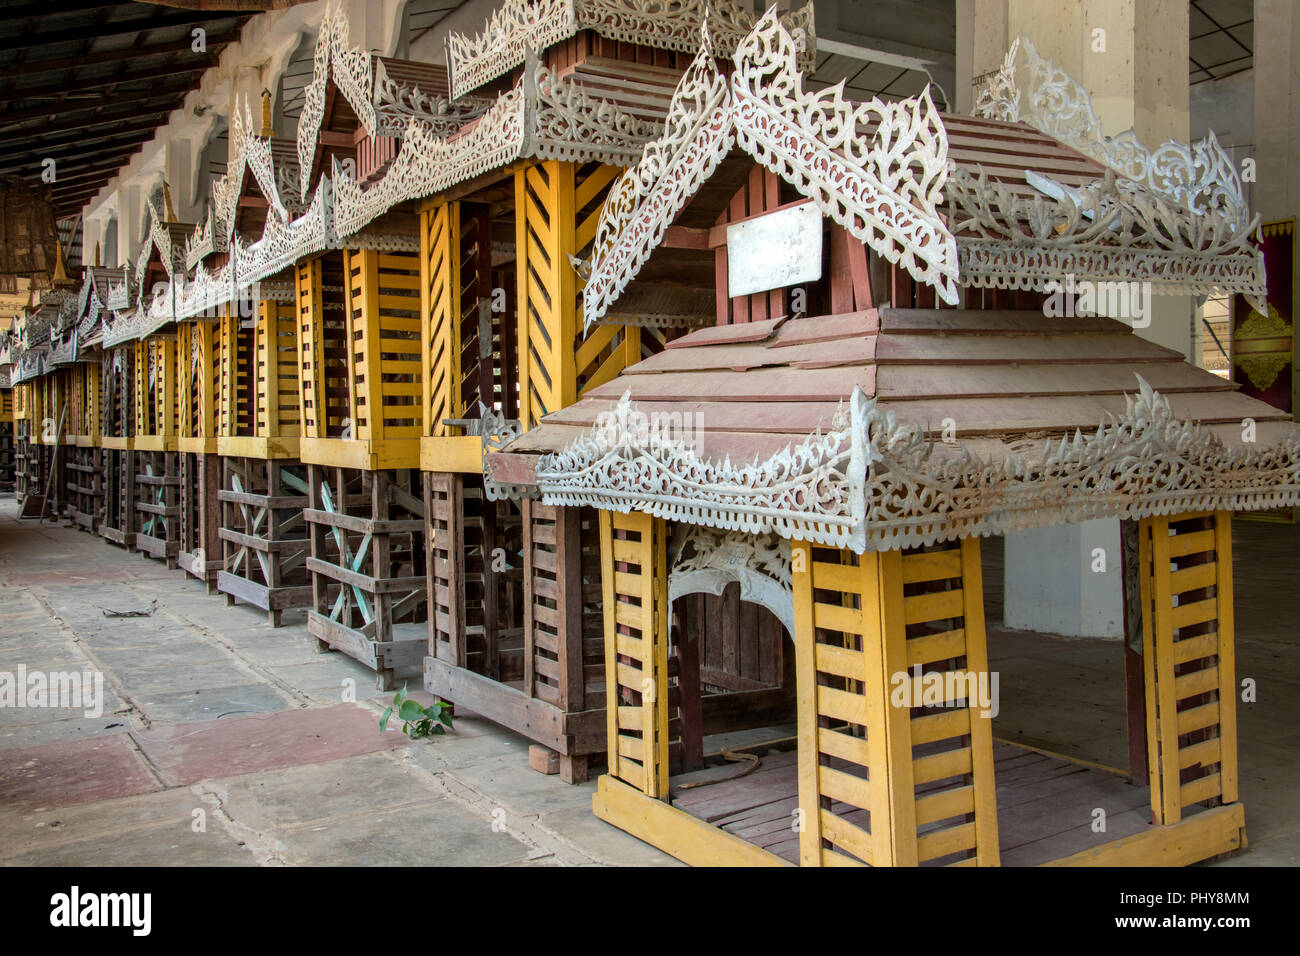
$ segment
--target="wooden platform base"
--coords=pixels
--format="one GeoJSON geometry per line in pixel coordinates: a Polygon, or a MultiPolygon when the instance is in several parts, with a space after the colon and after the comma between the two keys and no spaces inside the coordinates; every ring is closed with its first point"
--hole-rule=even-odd
{"type": "Polygon", "coordinates": [[[135,481],[136,477],[136,454],[133,450],[105,447],[100,449],[100,462],[102,471],[104,493],[101,519],[97,530],[100,536],[130,551],[135,550],[135,539],[138,526],[137,522],[135,481]]]}
{"type": "Polygon", "coordinates": [[[218,574],[222,567],[220,543],[217,536],[219,521],[219,507],[217,496],[220,484],[220,459],[214,454],[181,452],[177,454],[179,466],[179,538],[176,564],[188,574],[203,582],[209,594],[214,593],[218,574]]]}
{"type": "Polygon", "coordinates": [[[303,512],[309,502],[306,468],[297,461],[238,457],[221,458],[219,537],[222,557],[216,587],[231,603],[242,602],[266,611],[271,626],[279,627],[284,610],[311,606],[311,581],[306,566],[309,544],[303,512]]]}
{"type": "MultiPolygon", "coordinates": [[[[1197,811],[1171,827],[1152,825],[1148,788],[1133,785],[1122,775],[999,742],[995,755],[1001,864],[1005,866],[1066,865],[1135,865],[1184,866],[1244,847],[1244,809],[1240,803],[1197,811]],[[1105,811],[1105,831],[1094,831],[1097,808],[1105,811]]],[[[793,830],[794,812],[798,806],[797,754],[793,750],[765,752],[758,770],[737,778],[741,765],[731,763],[672,778],[669,802],[655,800],[611,777],[602,776],[592,804],[597,816],[693,865],[779,865],[799,861],[799,834],[793,830]]],[[[869,826],[869,814],[855,808],[844,817],[862,827],[869,826]]],[[[831,812],[851,810],[841,804],[831,812]]]]}
{"type": "Polygon", "coordinates": [[[0,421],[0,492],[11,492],[15,490],[16,474],[16,464],[15,434],[14,421],[0,421]]]}
{"type": "Polygon", "coordinates": [[[58,474],[62,472],[63,456],[55,457],[56,447],[34,443],[26,437],[26,429],[21,429],[16,443],[15,470],[15,490],[20,518],[58,517],[62,507],[64,490],[58,474]],[[51,470],[56,470],[56,474],[51,479],[51,470]]]}
{"type": "Polygon", "coordinates": [[[311,578],[312,595],[308,623],[320,649],[339,649],[374,669],[379,690],[393,689],[398,681],[419,676],[428,642],[423,503],[418,472],[405,471],[361,471],[312,465],[308,469],[309,504],[302,515],[308,529],[309,551],[305,567],[311,578]]]}
{"type": "Polygon", "coordinates": [[[137,525],[135,545],[145,556],[163,560],[169,569],[176,568],[180,545],[179,537],[180,525],[179,489],[180,483],[178,453],[170,451],[136,451],[137,472],[135,477],[137,525]]]}
{"type": "Polygon", "coordinates": [[[369,634],[361,630],[344,626],[332,619],[313,610],[308,611],[308,630],[325,648],[340,651],[368,666],[376,672],[379,690],[393,690],[399,683],[419,676],[423,656],[427,650],[427,625],[423,623],[400,623],[392,625],[392,639],[381,642],[375,641],[369,634]]]}
{"type": "Polygon", "coordinates": [[[99,449],[91,447],[68,446],[64,451],[67,456],[65,472],[67,499],[66,516],[73,526],[79,527],[94,534],[97,530],[103,508],[104,488],[103,472],[99,449]]]}

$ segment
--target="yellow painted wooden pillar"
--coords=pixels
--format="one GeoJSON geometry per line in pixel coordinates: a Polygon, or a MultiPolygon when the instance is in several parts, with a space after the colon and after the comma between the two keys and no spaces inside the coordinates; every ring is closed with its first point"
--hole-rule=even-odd
{"type": "Polygon", "coordinates": [[[322,260],[318,257],[298,264],[296,268],[296,291],[298,368],[303,436],[313,438],[327,437],[327,410],[324,403],[325,387],[323,320],[322,260]]]}
{"type": "Polygon", "coordinates": [[[978,542],[972,539],[926,551],[856,554],[797,543],[793,551],[797,709],[799,752],[800,857],[802,865],[912,865],[951,856],[956,863],[999,864],[989,691],[993,685],[988,673],[978,542]],[[924,693],[927,680],[943,689],[937,698],[924,693]],[[832,803],[855,809],[831,812],[832,803]]]}
{"type": "Polygon", "coordinates": [[[134,434],[138,436],[152,435],[152,429],[148,420],[150,408],[149,401],[149,384],[148,375],[149,365],[147,345],[143,340],[139,340],[128,346],[132,359],[132,374],[134,382],[134,398],[130,412],[134,419],[134,434]]]}
{"type": "Polygon", "coordinates": [[[344,271],[347,290],[348,344],[350,365],[352,438],[377,442],[420,438],[423,418],[420,406],[422,357],[421,337],[422,333],[419,264],[417,255],[409,252],[387,252],[366,249],[344,252],[344,271]]]}
{"type": "Polygon", "coordinates": [[[579,282],[569,256],[585,256],[594,240],[604,197],[621,170],[611,166],[586,167],[572,162],[550,161],[515,171],[515,193],[520,395],[520,421],[528,429],[546,414],[572,404],[586,391],[611,379],[641,358],[640,329],[603,324],[587,334],[583,328],[579,282]]]}
{"type": "Polygon", "coordinates": [[[1187,807],[1197,803],[1232,804],[1238,800],[1238,771],[1230,513],[1203,512],[1143,519],[1138,526],[1149,767],[1152,809],[1157,822],[1168,826],[1180,821],[1187,807]]]}
{"type": "Polygon", "coordinates": [[[298,437],[300,433],[300,401],[296,336],[296,308],[294,303],[263,299],[259,304],[255,338],[256,367],[255,371],[256,393],[255,436],[266,438],[298,437]]]}
{"type": "Polygon", "coordinates": [[[669,610],[667,597],[666,526],[663,520],[639,513],[624,514],[600,511],[601,556],[607,693],[606,700],[609,773],[650,797],[665,798],[669,790],[668,729],[669,716],[668,647],[669,610]]]}
{"type": "Polygon", "coordinates": [[[178,417],[176,362],[176,339],[172,336],[160,336],[149,341],[153,380],[153,417],[157,435],[175,438],[177,433],[178,417]]]}
{"type": "Polygon", "coordinates": [[[461,314],[461,295],[459,262],[460,206],[458,202],[439,201],[421,211],[421,251],[424,262],[421,289],[422,340],[424,344],[422,376],[423,435],[439,438],[452,433],[444,420],[463,417],[460,320],[461,314]]]}

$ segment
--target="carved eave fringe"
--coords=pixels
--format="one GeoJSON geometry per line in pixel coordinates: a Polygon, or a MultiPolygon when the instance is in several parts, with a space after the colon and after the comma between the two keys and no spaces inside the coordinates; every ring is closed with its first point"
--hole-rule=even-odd
{"type": "Polygon", "coordinates": [[[1176,419],[1167,400],[1138,376],[1138,395],[1129,395],[1124,416],[1107,416],[1095,431],[1047,441],[1037,455],[1018,451],[999,441],[938,444],[922,425],[900,423],[857,390],[830,434],[811,436],[764,461],[746,465],[702,460],[691,446],[670,440],[647,442],[637,424],[648,421],[625,395],[609,418],[558,452],[540,457],[535,464],[536,492],[546,504],[642,512],[679,522],[754,535],[769,533],[858,552],[889,550],[1099,518],[1130,519],[1203,510],[1247,511],[1300,505],[1300,425],[1267,422],[1258,428],[1278,433],[1269,444],[1229,446],[1211,427],[1176,419]]]}
{"type": "Polygon", "coordinates": [[[272,140],[258,134],[253,122],[247,101],[234,103],[229,136],[232,146],[232,155],[225,174],[211,185],[212,202],[208,223],[195,232],[202,242],[186,249],[187,268],[193,268],[199,257],[213,251],[224,250],[234,235],[240,199],[243,192],[246,175],[251,174],[267,204],[267,217],[286,221],[302,214],[305,204],[299,198],[304,192],[300,165],[291,162],[277,161],[272,140]]]}
{"type": "MultiPolygon", "coordinates": [[[[503,75],[523,63],[531,51],[543,51],[588,29],[610,40],[687,53],[695,52],[706,15],[719,55],[729,56],[755,24],[755,14],[734,0],[678,0],[672,4],[650,5],[634,0],[509,0],[491,16],[481,33],[473,37],[451,32],[446,39],[450,91],[453,100],[503,75]]],[[[802,30],[811,38],[814,32],[813,5],[810,1],[800,9],[782,17],[791,31],[802,30]]],[[[812,67],[815,47],[811,42],[802,55],[803,66],[812,67]]]]}
{"type": "Polygon", "coordinates": [[[349,236],[402,202],[433,196],[456,185],[520,159],[598,162],[626,167],[637,160],[644,146],[662,132],[661,124],[633,116],[613,102],[588,94],[575,78],[557,76],[550,69],[531,59],[520,83],[499,96],[490,108],[449,136],[444,129],[412,118],[395,159],[380,180],[366,187],[342,175],[337,165],[333,168],[335,228],[340,236],[349,236]]]}
{"type": "Polygon", "coordinates": [[[843,98],[841,85],[815,94],[804,91],[797,55],[811,40],[791,34],[770,10],[736,48],[729,82],[717,71],[708,30],[702,37],[700,52],[674,91],[663,136],[645,147],[641,161],[617,180],[602,211],[584,297],[584,318],[588,327],[600,321],[662,241],[669,226],[734,145],[789,183],[827,216],[892,263],[901,265],[919,282],[933,286],[943,302],[957,303],[958,248],[938,209],[948,171],[947,133],[927,91],[893,105],[876,100],[856,104],[843,98]],[[859,129],[873,127],[871,139],[861,138],[859,129]]]}
{"type": "Polygon", "coordinates": [[[1043,292],[1049,283],[1060,284],[1066,275],[1078,281],[1117,282],[1150,282],[1153,293],[1174,295],[1222,295],[1240,293],[1256,307],[1266,299],[1265,276],[1262,252],[1214,255],[1124,247],[1079,247],[1030,244],[1013,244],[996,240],[958,239],[962,286],[1043,292]]]}

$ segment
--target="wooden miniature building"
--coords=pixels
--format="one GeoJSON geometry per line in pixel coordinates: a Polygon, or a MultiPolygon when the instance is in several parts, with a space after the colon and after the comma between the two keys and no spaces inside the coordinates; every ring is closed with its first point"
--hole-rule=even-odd
{"type": "Polygon", "coordinates": [[[136,536],[134,546],[146,556],[163,560],[168,568],[177,568],[181,544],[181,461],[179,455],[180,405],[178,391],[177,329],[174,325],[176,286],[183,278],[185,244],[195,226],[176,221],[165,183],[163,209],[150,205],[151,221],[148,236],[133,276],[136,287],[136,312],[130,319],[134,350],[134,435],[136,536]]]}
{"type": "Polygon", "coordinates": [[[0,367],[0,492],[14,492],[16,476],[16,458],[15,435],[14,397],[11,379],[11,369],[7,367],[0,367]]]}
{"type": "Polygon", "coordinates": [[[62,448],[65,497],[63,511],[73,525],[91,533],[96,532],[103,503],[103,486],[99,456],[100,360],[97,347],[102,304],[95,292],[93,271],[87,269],[77,297],[67,299],[51,338],[50,352],[47,357],[47,378],[61,371],[67,392],[58,415],[64,422],[62,448]]]}
{"type": "Polygon", "coordinates": [[[1021,115],[969,121],[936,113],[926,96],[888,106],[803,93],[794,37],[769,14],[736,49],[729,78],[719,73],[707,42],[676,93],[664,138],[614,186],[589,268],[583,310],[592,324],[663,279],[662,261],[690,248],[716,269],[717,324],[676,340],[485,459],[490,488],[550,505],[599,509],[608,765],[593,802],[597,815],[689,863],[767,865],[1187,864],[1244,846],[1244,816],[1237,789],[1230,513],[1296,501],[1300,432],[1286,417],[1112,319],[1046,308],[1044,260],[1088,283],[1140,276],[1158,291],[1226,288],[1260,296],[1263,264],[1246,240],[1253,228],[1230,162],[1215,163],[1217,181],[1183,188],[1126,176],[1095,130],[1087,95],[1023,46],[1009,57],[1002,88],[1021,115]],[[1129,735],[1146,758],[1127,775],[1037,757],[994,738],[979,553],[979,537],[1103,516],[1125,522],[1127,598],[1139,624],[1144,705],[1130,713],[1129,735]],[[732,589],[780,622],[790,640],[796,681],[789,738],[752,747],[753,774],[717,759],[697,770],[701,632],[689,618],[692,595],[732,589]],[[757,161],[796,193],[754,217],[722,219],[727,262],[709,227],[727,212],[726,192],[707,188],[757,161]],[[1053,127],[1054,178],[1023,158],[1045,154],[1032,103],[1072,103],[1083,133],[1053,127]],[[969,153],[950,164],[949,143],[974,125],[1014,158],[971,175],[969,153]],[[1051,776],[1063,781],[1051,827],[1023,817],[1024,796],[1051,776]],[[1018,287],[1038,298],[1037,308],[979,307],[980,287],[1018,287]],[[1167,246],[1167,236],[1191,237],[1194,207],[1217,229],[1217,246],[1167,246]],[[762,230],[810,230],[782,256],[772,256],[762,230]],[[1087,826],[1097,805],[1109,812],[1104,834],[1087,826]],[[802,254],[819,243],[827,253],[818,264],[802,254]],[[813,308],[791,315],[795,291],[813,308]],[[769,253],[757,273],[749,262],[756,249],[769,253]]]}
{"type": "MultiPolygon", "coordinates": [[[[306,562],[307,539],[302,512],[307,503],[306,469],[298,460],[300,429],[295,293],[292,268],[283,268],[242,287],[220,309],[213,335],[217,365],[215,413],[216,424],[219,510],[212,517],[218,526],[216,587],[232,602],[240,601],[266,611],[271,625],[279,627],[284,610],[308,605],[310,593],[306,562]]],[[[213,185],[216,227],[237,266],[249,245],[281,228],[305,210],[299,199],[299,171],[294,142],[271,138],[269,98],[264,97],[262,129],[254,130],[246,110],[232,117],[232,160],[225,177],[213,185]]]]}
{"type": "MultiPolygon", "coordinates": [[[[420,446],[428,547],[428,656],[424,659],[425,689],[518,730],[558,755],[560,772],[569,781],[585,780],[588,758],[602,749],[604,663],[598,648],[599,616],[582,609],[596,595],[598,538],[594,511],[494,501],[481,484],[482,454],[489,448],[577,399],[647,354],[658,352],[678,328],[643,328],[629,311],[626,325],[584,329],[579,320],[581,297],[569,258],[584,255],[595,240],[601,208],[618,173],[661,128],[684,49],[692,49],[701,11],[680,20],[654,16],[621,34],[600,22],[558,33],[529,16],[525,5],[508,4],[477,39],[452,35],[450,87],[482,101],[456,130],[413,121],[387,172],[367,186],[335,180],[335,223],[341,235],[411,201],[419,201],[423,355],[420,446]]],[[[696,319],[678,298],[666,297],[646,309],[683,326],[696,319]]],[[[743,20],[747,13],[727,6],[717,19],[743,20]]],[[[723,36],[738,36],[719,23],[723,36]]]]}

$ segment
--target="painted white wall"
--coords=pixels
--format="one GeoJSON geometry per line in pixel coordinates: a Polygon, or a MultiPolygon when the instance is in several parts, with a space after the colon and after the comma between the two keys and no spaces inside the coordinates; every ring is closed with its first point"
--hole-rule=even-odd
{"type": "Polygon", "coordinates": [[[1005,539],[1004,623],[1007,627],[1064,636],[1121,638],[1123,634],[1120,526],[1117,520],[1103,519],[1072,525],[1058,526],[1008,534],[1005,539]]]}

